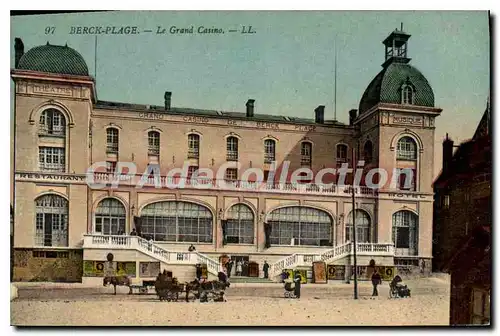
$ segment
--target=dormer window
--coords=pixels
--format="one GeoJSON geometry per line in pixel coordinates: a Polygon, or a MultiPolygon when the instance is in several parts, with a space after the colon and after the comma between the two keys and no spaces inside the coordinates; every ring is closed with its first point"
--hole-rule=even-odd
{"type": "Polygon", "coordinates": [[[409,105],[415,104],[414,103],[415,90],[408,77],[403,85],[402,84],[401,91],[401,100],[402,104],[409,105]]]}

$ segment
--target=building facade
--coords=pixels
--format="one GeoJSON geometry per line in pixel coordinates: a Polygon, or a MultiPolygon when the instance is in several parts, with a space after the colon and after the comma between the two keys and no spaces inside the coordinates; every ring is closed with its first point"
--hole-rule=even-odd
{"type": "Polygon", "coordinates": [[[490,325],[491,261],[492,201],[491,196],[492,166],[492,146],[490,108],[489,104],[472,139],[460,144],[453,153],[455,143],[447,137],[443,143],[443,170],[434,183],[435,196],[434,213],[433,267],[435,271],[444,271],[450,273],[451,282],[450,301],[450,325],[490,325]]]}
{"type": "Polygon", "coordinates": [[[10,75],[15,83],[14,252],[14,280],[37,280],[78,281],[104,273],[102,264],[110,250],[124,272],[138,278],[146,278],[162,267],[181,272],[194,263],[203,262],[215,274],[221,257],[271,264],[272,276],[283,268],[310,265],[315,259],[347,267],[350,263],[353,213],[350,187],[338,183],[339,174],[324,169],[335,169],[346,163],[352,168],[352,153],[364,163],[360,187],[356,187],[356,229],[360,264],[375,258],[380,265],[429,265],[432,257],[433,164],[435,119],[442,111],[434,105],[434,93],[426,79],[410,62],[407,53],[409,34],[396,30],[383,41],[386,56],[382,68],[365,90],[358,109],[349,111],[349,125],[324,119],[324,105],[311,111],[312,119],[276,116],[258,113],[254,99],[247,100],[243,113],[175,107],[173,94],[166,91],[163,106],[111,102],[98,100],[95,84],[81,55],[69,46],[42,45],[25,52],[21,39],[15,40],[16,60],[10,75]],[[371,179],[383,180],[382,175],[370,174],[371,168],[385,169],[388,182],[375,190],[362,185],[371,179]],[[256,183],[254,169],[262,171],[265,183],[256,183]],[[135,228],[142,238],[127,235],[135,228]],[[196,246],[196,254],[186,252],[191,245],[196,246]],[[301,178],[301,183],[290,183],[293,176],[301,178]],[[168,183],[182,185],[171,188],[165,187],[168,183]],[[154,173],[159,167],[161,177],[154,173]],[[87,175],[89,167],[96,168],[87,175]]]}

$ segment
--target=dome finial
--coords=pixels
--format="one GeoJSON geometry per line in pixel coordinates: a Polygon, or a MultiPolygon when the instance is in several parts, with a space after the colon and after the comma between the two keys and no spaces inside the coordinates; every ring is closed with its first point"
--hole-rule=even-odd
{"type": "Polygon", "coordinates": [[[50,45],[48,40],[46,44],[46,45],[50,45]]]}

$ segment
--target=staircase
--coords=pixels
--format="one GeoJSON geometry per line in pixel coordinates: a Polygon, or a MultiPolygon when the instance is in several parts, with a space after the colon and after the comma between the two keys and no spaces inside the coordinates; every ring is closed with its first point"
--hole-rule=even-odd
{"type": "MultiPolygon", "coordinates": [[[[298,267],[311,267],[314,261],[322,261],[328,264],[347,256],[351,255],[353,250],[353,243],[350,242],[338,245],[320,254],[295,253],[280,260],[270,266],[270,271],[269,273],[270,279],[277,280],[278,277],[284,269],[292,269],[298,267]]],[[[385,243],[357,243],[356,251],[357,255],[371,255],[375,256],[380,255],[387,255],[394,256],[394,247],[392,243],[389,244],[385,243]]]]}
{"type": "Polygon", "coordinates": [[[267,278],[257,277],[234,276],[231,276],[229,279],[230,283],[274,283],[271,279],[267,278]]]}
{"type": "Polygon", "coordinates": [[[122,235],[118,236],[106,235],[99,235],[85,234],[83,241],[83,248],[106,249],[119,249],[136,250],[157,260],[165,264],[190,265],[203,264],[207,264],[207,271],[213,275],[217,276],[219,271],[222,271],[222,266],[219,262],[212,259],[203,254],[196,251],[188,252],[167,251],[153,242],[149,241],[137,236],[128,236],[122,235]]]}

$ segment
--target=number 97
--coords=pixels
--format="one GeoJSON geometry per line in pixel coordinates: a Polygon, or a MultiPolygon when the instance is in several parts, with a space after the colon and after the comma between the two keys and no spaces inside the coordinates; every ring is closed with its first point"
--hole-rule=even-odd
{"type": "Polygon", "coordinates": [[[45,30],[45,34],[54,34],[55,30],[55,27],[46,27],[45,30]]]}

